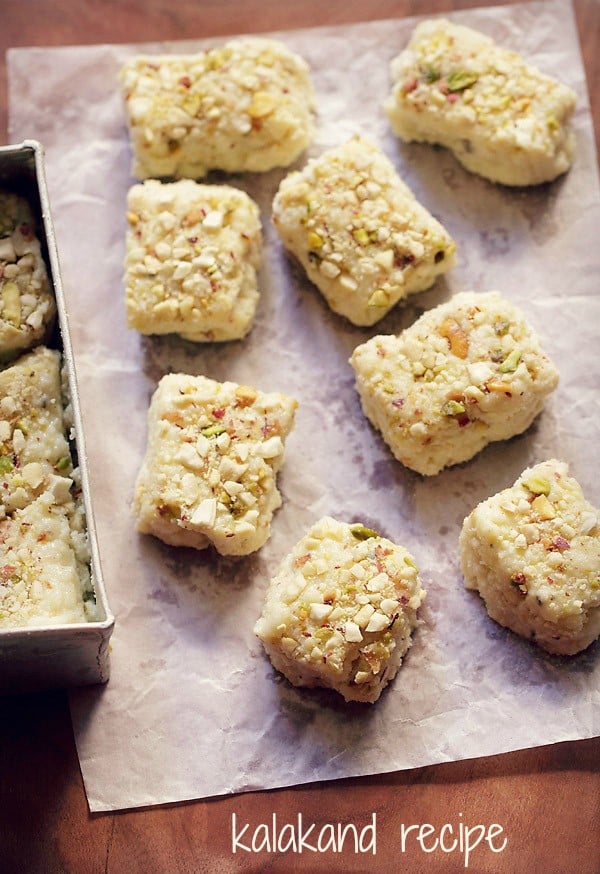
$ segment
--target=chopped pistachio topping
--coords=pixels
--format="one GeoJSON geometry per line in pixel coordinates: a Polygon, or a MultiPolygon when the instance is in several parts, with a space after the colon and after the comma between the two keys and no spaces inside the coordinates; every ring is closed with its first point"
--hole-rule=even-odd
{"type": "Polygon", "coordinates": [[[456,71],[448,76],[447,80],[448,90],[453,93],[464,90],[472,86],[478,80],[478,76],[476,73],[468,71],[456,71]]]}
{"type": "Polygon", "coordinates": [[[358,540],[366,540],[370,538],[379,538],[380,536],[377,532],[361,524],[356,524],[351,526],[351,532],[354,537],[358,540]]]}
{"type": "Polygon", "coordinates": [[[441,74],[434,67],[430,65],[426,65],[423,74],[424,81],[430,84],[436,82],[441,78],[441,74]]]}
{"type": "Polygon", "coordinates": [[[522,352],[518,349],[513,349],[508,355],[499,367],[499,372],[503,373],[514,372],[517,368],[521,358],[522,352]]]}
{"type": "Polygon", "coordinates": [[[207,438],[216,437],[226,432],[226,427],[222,425],[215,424],[205,428],[201,430],[201,434],[207,438]]]}
{"type": "Polygon", "coordinates": [[[465,413],[466,411],[465,405],[463,403],[453,400],[448,400],[442,407],[442,413],[447,416],[456,416],[465,413]]]}
{"type": "Polygon", "coordinates": [[[0,455],[0,474],[8,473],[13,467],[13,463],[11,458],[7,455],[0,455]]]}

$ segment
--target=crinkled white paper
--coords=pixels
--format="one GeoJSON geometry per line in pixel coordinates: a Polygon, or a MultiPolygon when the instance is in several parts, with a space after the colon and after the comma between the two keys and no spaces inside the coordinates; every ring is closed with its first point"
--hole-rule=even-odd
{"type": "MultiPolygon", "coordinates": [[[[140,46],[15,49],[9,53],[11,134],[14,141],[33,136],[45,144],[48,178],[76,360],[102,563],[116,623],[112,646],[112,677],[107,687],[73,692],[71,700],[77,744],[90,807],[95,812],[407,768],[595,735],[598,730],[600,664],[597,645],[571,660],[550,657],[490,621],[478,596],[464,591],[458,565],[457,540],[463,518],[481,500],[512,483],[527,465],[554,455],[568,462],[590,500],[598,505],[598,229],[600,221],[596,159],[583,71],[571,8],[563,0],[455,13],[452,19],[481,29],[572,86],[580,97],[576,114],[577,156],[571,172],[557,182],[528,191],[500,188],[464,171],[447,152],[425,145],[398,144],[380,107],[389,90],[388,62],[408,41],[414,18],[276,34],[310,63],[318,96],[318,133],[309,153],[313,156],[359,132],[379,142],[421,201],[442,221],[457,241],[460,264],[431,291],[415,297],[372,329],[357,329],[335,316],[283,251],[269,223],[270,203],[284,171],[225,179],[249,192],[261,205],[265,236],[260,305],[253,333],[243,342],[198,347],[175,338],[142,338],[126,328],[122,279],[126,192],[131,182],[128,138],[116,78],[120,64],[140,46]],[[411,324],[419,313],[462,289],[500,290],[523,309],[561,372],[561,385],[534,426],[523,436],[489,447],[471,462],[424,480],[398,464],[362,415],[347,360],[354,347],[375,333],[396,331],[411,324]],[[301,403],[279,481],[285,503],[274,519],[272,538],[257,555],[237,560],[175,548],[135,533],[131,510],[132,488],[145,449],[147,404],[160,376],[172,369],[289,392],[301,403]],[[417,558],[428,593],[421,626],[398,677],[374,706],[349,706],[325,693],[294,689],[274,673],[252,631],[270,575],[309,525],[325,512],[347,521],[360,520],[406,546],[417,558]]],[[[142,46],[144,51],[190,51],[220,40],[142,46]]]]}

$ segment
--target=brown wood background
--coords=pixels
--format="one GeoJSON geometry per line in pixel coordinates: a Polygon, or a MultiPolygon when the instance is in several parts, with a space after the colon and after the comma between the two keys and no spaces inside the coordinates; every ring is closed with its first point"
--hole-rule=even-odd
{"type": "MultiPolygon", "coordinates": [[[[500,855],[481,848],[475,851],[468,870],[488,874],[600,874],[600,741],[595,739],[397,773],[270,792],[254,793],[147,810],[93,816],[89,815],[73,739],[66,695],[62,692],[0,698],[0,873],[53,874],[188,872],[338,872],[457,872],[465,869],[460,854],[423,853],[415,843],[402,855],[399,826],[403,823],[459,824],[459,813],[468,825],[501,823],[509,841],[500,855]],[[353,854],[314,856],[231,855],[231,815],[235,812],[239,821],[268,822],[275,812],[281,822],[293,820],[301,812],[306,822],[350,821],[362,826],[377,812],[377,855],[367,857],[353,854]]],[[[5,52],[11,46],[88,44],[205,37],[430,13],[493,4],[482,0],[211,0],[0,0],[0,142],[8,142],[5,52]]],[[[600,143],[600,0],[573,0],[596,128],[596,142],[600,143]]]]}

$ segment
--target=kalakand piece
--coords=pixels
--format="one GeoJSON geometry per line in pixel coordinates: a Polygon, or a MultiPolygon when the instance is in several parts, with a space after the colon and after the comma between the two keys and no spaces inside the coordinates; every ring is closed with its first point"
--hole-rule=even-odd
{"type": "Polygon", "coordinates": [[[61,388],[60,354],[56,351],[40,347],[28,353],[0,373],[0,629],[91,621],[97,617],[89,567],[89,553],[78,469],[74,470],[65,432],[68,426],[63,412],[61,388]]]}
{"type": "Polygon", "coordinates": [[[66,433],[62,402],[60,355],[57,351],[41,346],[23,356],[0,372],[0,513],[2,517],[16,509],[22,508],[48,490],[62,492],[65,487],[69,489],[72,464],[66,433]]]}
{"type": "Polygon", "coordinates": [[[527,64],[517,53],[498,47],[492,39],[472,29],[453,24],[443,18],[423,22],[417,26],[407,48],[391,63],[392,91],[384,106],[395,134],[402,140],[440,144],[450,149],[465,168],[492,181],[511,186],[528,186],[550,181],[568,170],[574,157],[575,137],[569,125],[576,101],[576,95],[570,88],[527,64]]]}
{"type": "Polygon", "coordinates": [[[356,385],[365,415],[379,431],[397,459],[418,473],[432,475],[451,465],[468,460],[490,442],[507,439],[525,431],[542,409],[546,398],[558,385],[558,371],[541,349],[538,339],[520,312],[497,292],[480,293],[463,292],[424,314],[410,327],[398,335],[378,335],[356,348],[350,360],[356,374],[356,385]]]}
{"type": "Polygon", "coordinates": [[[570,476],[565,463],[552,459],[526,469],[513,486],[480,503],[465,520],[459,540],[461,566],[467,588],[479,592],[492,619],[554,654],[573,655],[587,648],[600,634],[600,542],[599,511],[585,500],[580,485],[570,476]]]}
{"type": "Polygon", "coordinates": [[[272,221],[286,248],[294,254],[333,310],[357,325],[367,326],[379,321],[401,298],[428,288],[454,264],[455,244],[443,227],[417,200],[397,174],[391,162],[374,144],[364,138],[354,137],[348,142],[310,161],[303,170],[290,173],[282,182],[273,202],[272,221]]]}
{"type": "Polygon", "coordinates": [[[127,250],[125,266],[126,308],[128,326],[146,334],[178,333],[186,339],[197,342],[225,341],[242,338],[251,329],[259,297],[257,278],[262,242],[259,208],[245,192],[228,186],[208,186],[186,179],[171,183],[148,180],[131,188],[128,195],[128,217],[127,250]]]}
{"type": "Polygon", "coordinates": [[[276,484],[276,474],[283,463],[284,441],[293,426],[296,400],[282,394],[261,392],[251,387],[230,382],[220,383],[202,376],[170,374],[162,378],[153,396],[148,415],[148,447],[135,487],[134,508],[139,532],[152,534],[168,544],[203,549],[211,543],[222,555],[246,555],[259,549],[268,540],[273,513],[282,503],[276,484]]]}
{"type": "Polygon", "coordinates": [[[347,524],[325,516],[313,526],[284,560],[267,591],[262,615],[254,627],[273,665],[295,686],[331,688],[342,695],[346,701],[375,702],[384,688],[395,676],[412,641],[411,634],[419,623],[417,612],[425,597],[413,558],[406,550],[361,524],[347,524]]]}
{"type": "Polygon", "coordinates": [[[43,341],[55,315],[55,303],[41,251],[40,243],[35,233],[35,224],[28,202],[19,195],[6,191],[0,191],[0,361],[13,357],[43,341]]]}
{"type": "Polygon", "coordinates": [[[64,476],[62,488],[43,491],[39,497],[0,521],[0,628],[65,624],[90,621],[97,618],[94,596],[90,586],[89,557],[82,506],[73,501],[69,492],[69,481],[64,476]]]}
{"type": "Polygon", "coordinates": [[[264,171],[290,165],[309,144],[313,133],[314,92],[306,62],[280,42],[262,38],[232,40],[221,47],[191,55],[134,56],[121,68],[120,77],[133,151],[133,175],[138,179],[173,177],[202,178],[212,169],[231,173],[264,171]]]}

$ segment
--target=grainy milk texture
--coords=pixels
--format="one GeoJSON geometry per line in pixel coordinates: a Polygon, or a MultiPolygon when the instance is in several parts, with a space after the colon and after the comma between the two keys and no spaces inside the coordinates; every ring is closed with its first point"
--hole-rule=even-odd
{"type": "MultiPolygon", "coordinates": [[[[308,154],[313,157],[359,133],[367,133],[385,152],[421,203],[445,226],[457,245],[458,265],[434,286],[378,322],[377,333],[392,333],[412,324],[419,314],[464,289],[498,289],[525,313],[562,379],[533,428],[519,438],[489,446],[472,461],[424,480],[398,463],[362,415],[348,357],[374,330],[354,327],[334,314],[285,253],[269,222],[271,202],[285,171],[236,177],[235,183],[259,202],[265,235],[260,300],[253,329],[243,342],[197,347],[172,337],[143,338],[126,328],[122,272],[131,156],[117,82],[118,69],[140,46],[13,50],[9,56],[12,137],[37,136],[46,146],[48,179],[61,258],[86,432],[95,514],[107,588],[117,619],[112,646],[112,676],[106,689],[74,692],[71,701],[80,758],[91,810],[107,810],[419,766],[593,735],[598,731],[599,695],[597,645],[571,661],[543,654],[491,621],[478,595],[465,590],[459,568],[458,537],[463,520],[478,502],[513,483],[526,467],[545,457],[563,458],[593,505],[598,506],[595,454],[598,443],[597,298],[598,253],[594,240],[600,222],[596,158],[574,19],[563,0],[459,12],[452,19],[484,31],[573,87],[579,98],[575,114],[576,158],[571,171],[554,184],[525,191],[506,190],[465,171],[448,152],[425,145],[399,145],[381,106],[390,90],[389,62],[408,41],[415,21],[408,19],[276,34],[310,64],[319,108],[317,129],[308,154]],[[299,404],[278,485],[283,497],[268,543],[252,557],[237,559],[173,548],[136,533],[130,510],[135,476],[145,450],[147,405],[159,379],[170,369],[244,384],[297,397],[299,404]],[[324,692],[295,689],[276,675],[253,632],[270,578],[304,532],[324,515],[374,528],[413,554],[428,598],[419,613],[423,620],[399,674],[373,706],[343,704],[324,692]]],[[[220,40],[143,47],[144,51],[189,51],[220,40]]]]}

